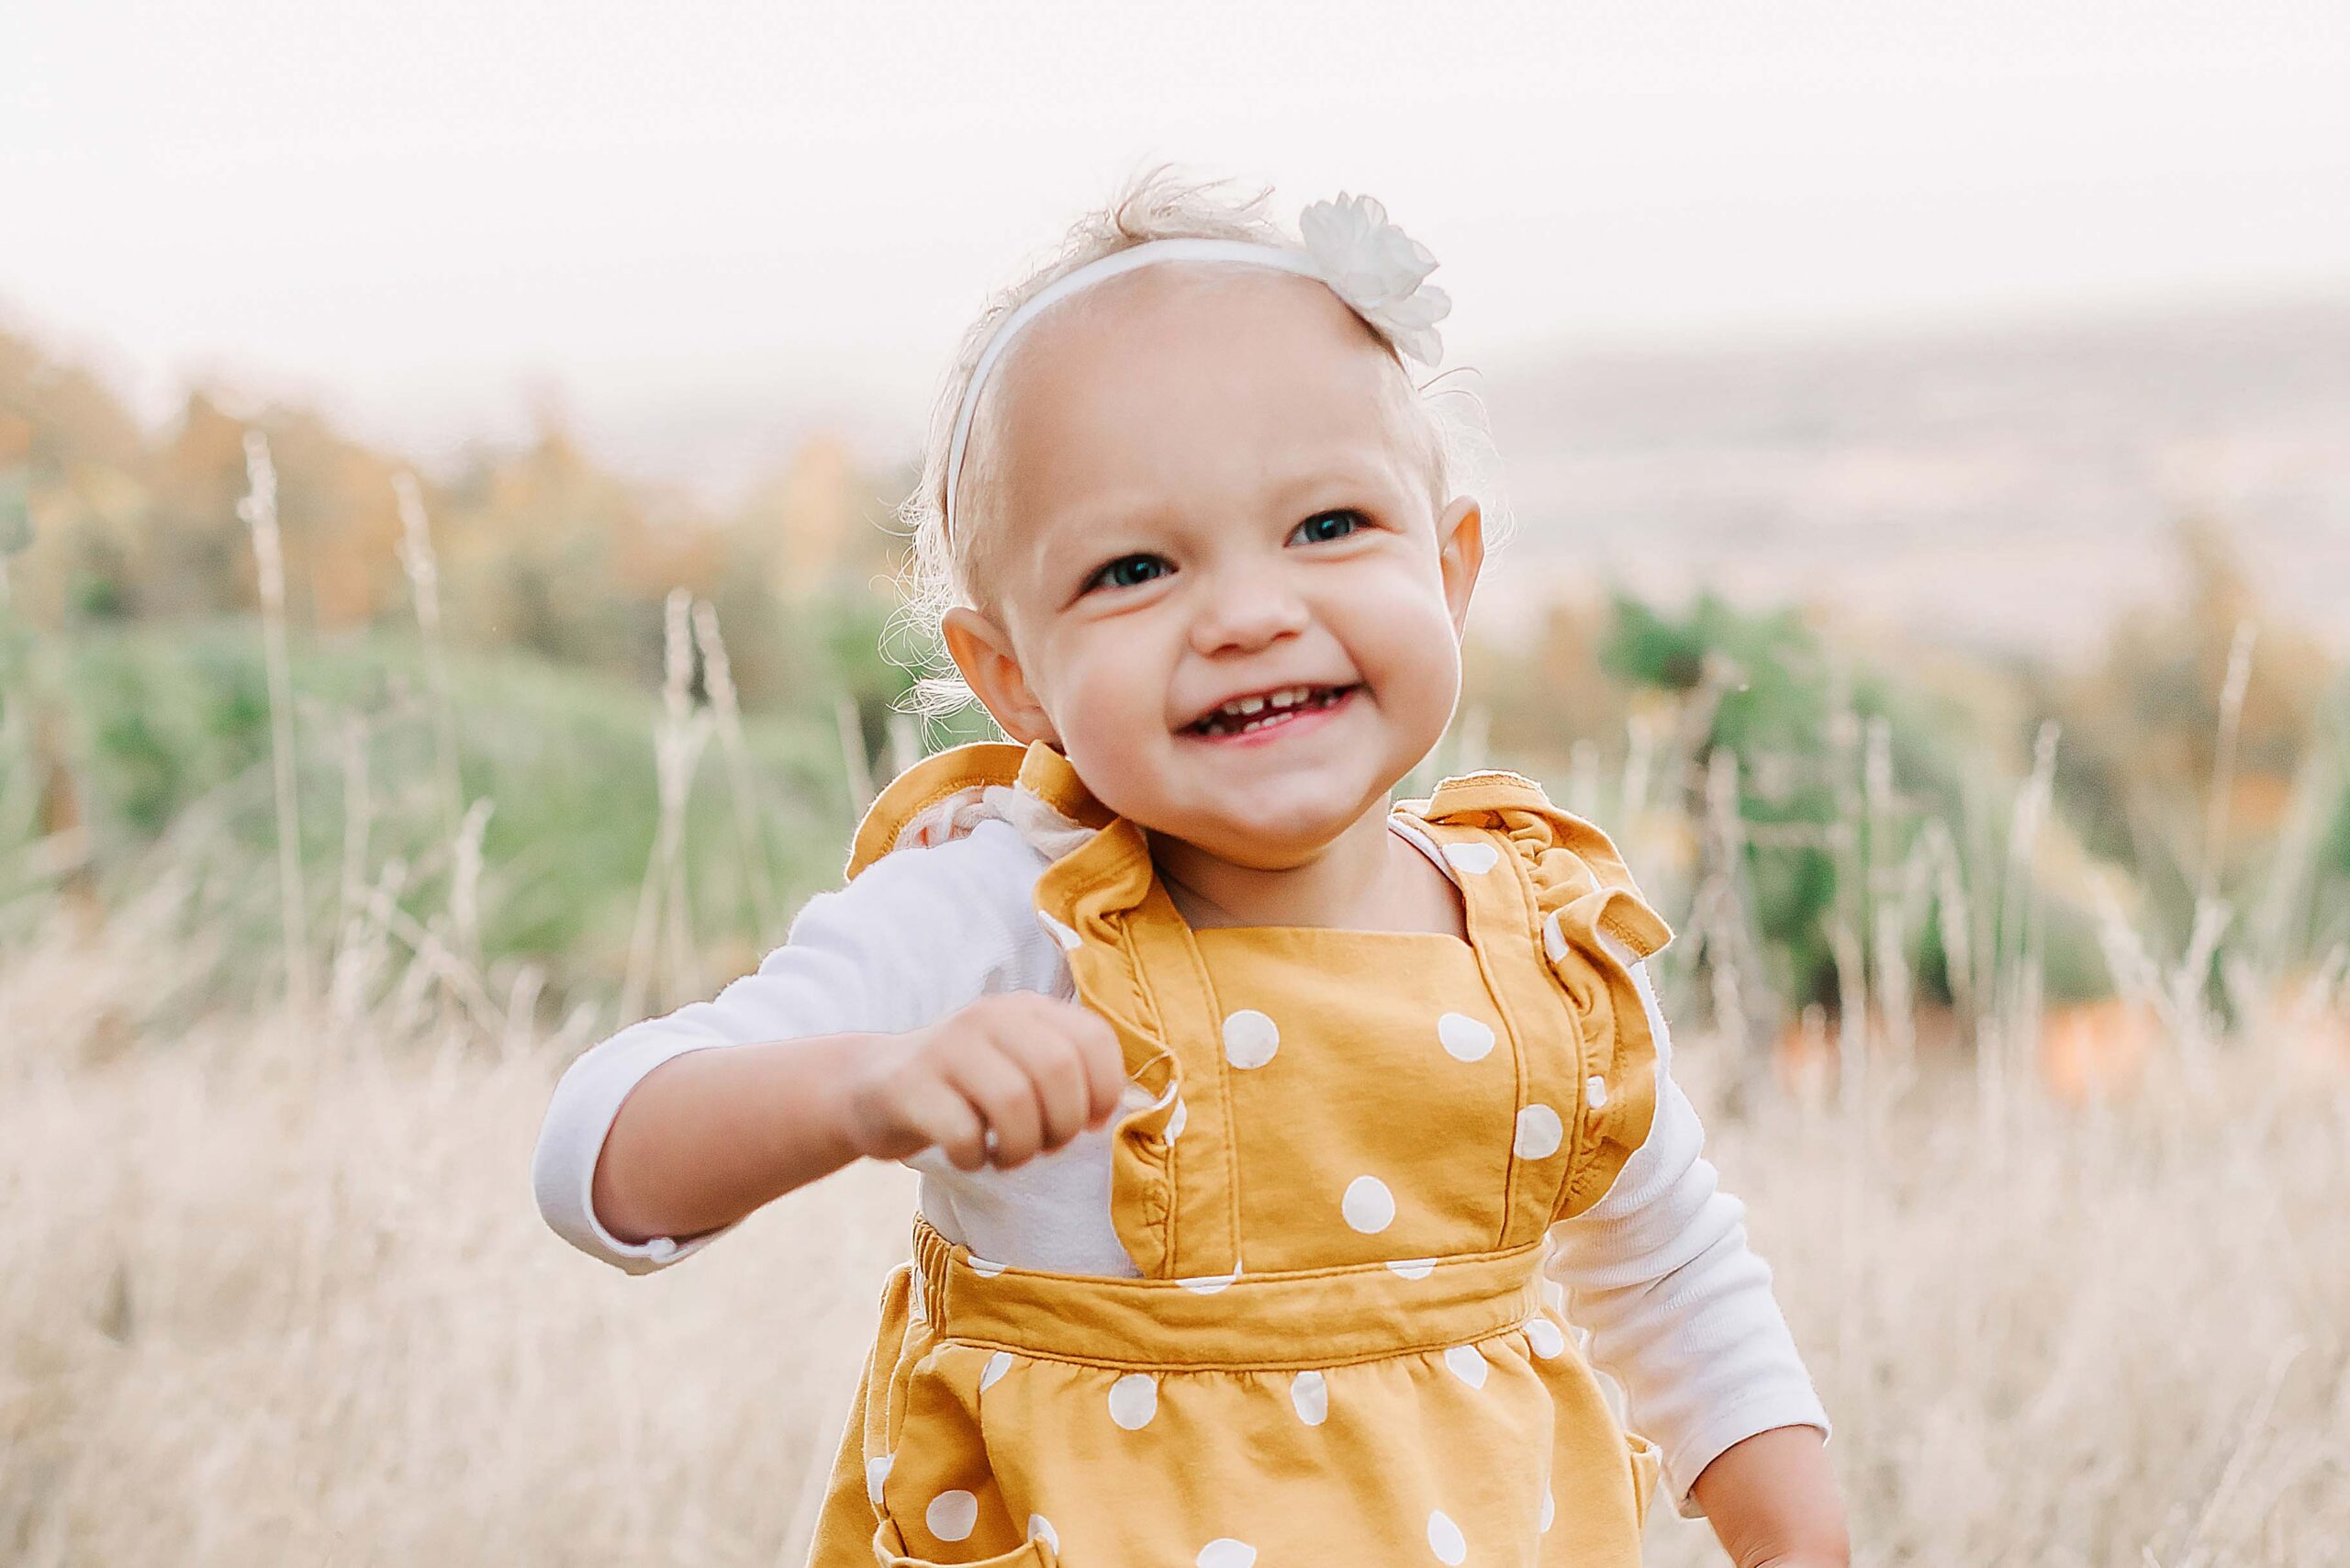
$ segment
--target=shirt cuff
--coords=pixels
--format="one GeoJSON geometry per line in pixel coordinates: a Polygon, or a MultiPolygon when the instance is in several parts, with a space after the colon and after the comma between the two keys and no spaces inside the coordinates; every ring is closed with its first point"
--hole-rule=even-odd
{"type": "Polygon", "coordinates": [[[632,1049],[598,1051],[579,1059],[559,1083],[533,1158],[532,1188],[542,1215],[552,1228],[578,1249],[634,1275],[655,1272],[683,1260],[734,1227],[731,1225],[684,1238],[655,1237],[637,1243],[621,1240],[602,1223],[593,1206],[593,1178],[606,1139],[623,1101],[652,1070],[677,1056],[726,1044],[718,1040],[680,1041],[648,1034],[632,1049]]]}

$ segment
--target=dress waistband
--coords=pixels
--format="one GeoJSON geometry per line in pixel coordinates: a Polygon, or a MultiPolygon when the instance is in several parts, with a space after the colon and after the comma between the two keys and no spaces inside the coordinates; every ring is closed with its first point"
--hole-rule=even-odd
{"type": "Polygon", "coordinates": [[[1019,1269],[979,1259],[916,1216],[913,1257],[923,1311],[942,1338],[1049,1360],[1164,1371],[1324,1368],[1474,1342],[1515,1328],[1540,1311],[1539,1246],[1416,1261],[1189,1280],[1110,1278],[1019,1269]]]}

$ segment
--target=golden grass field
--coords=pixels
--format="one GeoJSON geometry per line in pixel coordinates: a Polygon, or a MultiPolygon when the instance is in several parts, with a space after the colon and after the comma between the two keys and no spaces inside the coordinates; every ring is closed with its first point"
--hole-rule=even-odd
{"type": "MultiPolygon", "coordinates": [[[[912,1178],[897,1169],[858,1169],[795,1195],[668,1274],[632,1280],[572,1252],[540,1225],[526,1165],[552,1081],[581,1038],[483,1035],[414,998],[322,1023],[267,1010],[180,1019],[155,1011],[182,959],[165,890],[84,930],[61,918],[0,966],[0,1561],[28,1568],[246,1568],[252,1564],[756,1568],[795,1563],[885,1269],[900,1255],[912,1178]]],[[[2021,1072],[1986,1100],[1976,1074],[1873,1061],[1855,1092],[1785,1082],[1729,1114],[1709,1041],[1690,1037],[1677,1055],[1838,1427],[1831,1449],[1851,1503],[1857,1562],[1873,1564],[2322,1565],[2350,1553],[2350,1086],[2323,1029],[2160,1053],[2128,1100],[2065,1105],[2021,1072]]],[[[1706,1527],[1659,1513],[1650,1540],[1655,1563],[1721,1562],[1706,1527]]]]}
{"type": "MultiPolygon", "coordinates": [[[[799,1193],[674,1271],[636,1280],[572,1252],[539,1221],[528,1159],[555,1076],[615,1015],[578,1006],[550,1031],[534,967],[475,963],[486,803],[458,811],[455,726],[442,689],[436,744],[449,821],[445,913],[414,918],[372,879],[364,757],[345,778],[341,921],[330,943],[306,938],[285,622],[263,570],[283,965],[258,1001],[225,918],[270,872],[190,810],[106,903],[71,878],[1,911],[0,1087],[0,1563],[9,1568],[798,1568],[886,1271],[902,1256],[914,1182],[899,1168],[860,1167],[799,1193]]],[[[1764,1058],[1689,1028],[1674,1056],[1827,1402],[1859,1563],[2173,1568],[2350,1562],[2350,948],[2301,968],[2221,949],[2229,907],[2206,889],[2184,959],[2169,966],[2110,899],[2101,938],[2121,999],[2060,1012],[2042,1006],[2035,867],[2054,757],[2047,726],[2004,845],[1971,870],[1922,837],[1895,883],[1933,890],[1946,935],[1984,934],[1947,971],[1973,1006],[1966,1026],[1909,1012],[1913,898],[1879,904],[1872,964],[1846,909],[1833,914],[1846,1039],[1815,1011],[1764,1058]],[[2222,1035],[2203,993],[2214,969],[2227,979],[2235,1033],[2222,1035]]],[[[721,645],[680,592],[669,598],[657,767],[661,807],[617,1016],[703,993],[680,846],[695,764],[714,720],[749,841],[757,803],[721,645]],[[713,712],[688,692],[699,644],[713,712]]],[[[1672,871],[1673,840],[1737,840],[1737,822],[1661,814],[1628,782],[1615,804],[1634,862],[1672,871]]],[[[1666,1567],[1723,1561],[1705,1525],[1656,1510],[1648,1556],[1666,1567]]],[[[1887,801],[1847,790],[1839,859],[1857,888],[1885,883],[1861,850],[1887,801]]],[[[1717,872],[1667,901],[1719,937],[1736,879],[1717,872]]],[[[2239,632],[2220,727],[2227,773],[2250,664],[2239,632]]],[[[1889,743],[1878,727],[1859,775],[1889,778],[1889,743]]],[[[2289,890],[2310,847],[2289,834],[2276,857],[2289,890]]],[[[274,510],[253,511],[258,559],[274,561],[274,510]]],[[[1637,749],[1626,779],[1683,777],[1637,749]]],[[[76,836],[54,823],[33,858],[76,836]]]]}

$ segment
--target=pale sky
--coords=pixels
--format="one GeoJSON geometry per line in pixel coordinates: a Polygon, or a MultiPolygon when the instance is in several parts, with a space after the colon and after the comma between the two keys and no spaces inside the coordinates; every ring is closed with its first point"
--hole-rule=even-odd
{"type": "Polygon", "coordinates": [[[515,429],[540,387],[650,468],[697,424],[841,422],[869,442],[909,442],[946,353],[983,294],[1145,158],[1272,181],[1284,212],[1342,189],[1371,192],[1438,255],[1455,304],[1447,360],[1491,366],[1573,342],[1862,328],[2198,299],[2350,292],[2350,8],[2337,0],[1826,0],[1491,3],[189,3],[16,0],[0,10],[0,318],[98,362],[152,411],[191,375],[319,398],[365,434],[420,446],[515,429]]]}

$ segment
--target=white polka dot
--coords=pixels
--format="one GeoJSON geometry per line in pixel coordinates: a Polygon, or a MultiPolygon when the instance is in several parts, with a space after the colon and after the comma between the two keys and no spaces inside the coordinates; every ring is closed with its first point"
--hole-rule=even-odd
{"type": "Polygon", "coordinates": [[[1390,1270],[1404,1279],[1416,1281],[1427,1278],[1433,1271],[1436,1261],[1432,1259],[1423,1258],[1390,1260],[1386,1265],[1390,1270]]]}
{"type": "Polygon", "coordinates": [[[1495,1032],[1482,1021],[1457,1013],[1446,1013],[1439,1018],[1438,1029],[1440,1044],[1449,1056],[1461,1062],[1472,1062],[1482,1059],[1491,1052],[1495,1043],[1495,1032]]]}
{"type": "Polygon", "coordinates": [[[866,1462],[867,1487],[868,1499],[878,1506],[882,1503],[884,1484],[892,1467],[894,1456],[889,1452],[878,1457],[869,1459],[866,1462]]]}
{"type": "Polygon", "coordinates": [[[1048,913],[1039,911],[1037,916],[1039,922],[1065,951],[1074,951],[1082,945],[1082,938],[1073,928],[1048,913]]]}
{"type": "Polygon", "coordinates": [[[1482,1388],[1486,1381],[1490,1365],[1476,1346],[1456,1345],[1445,1350],[1443,1358],[1449,1370],[1470,1388],[1482,1388]]]}
{"type": "Polygon", "coordinates": [[[1565,1350],[1564,1336],[1557,1326],[1546,1317],[1538,1316],[1528,1320],[1524,1328],[1535,1355],[1544,1359],[1553,1359],[1565,1350]]]}
{"type": "Polygon", "coordinates": [[[1196,1568],[1253,1568],[1258,1553],[1252,1545],[1229,1538],[1219,1538],[1204,1546],[1195,1557],[1196,1568]]]}
{"type": "Polygon", "coordinates": [[[968,1265],[973,1272],[983,1277],[992,1278],[1002,1274],[1007,1266],[1003,1263],[970,1255],[968,1260],[968,1265]]]}
{"type": "Polygon", "coordinates": [[[1443,846],[1444,857],[1457,869],[1467,874],[1483,874],[1491,871],[1498,862],[1498,851],[1492,844],[1481,842],[1450,843],[1443,846]]]}
{"type": "Polygon", "coordinates": [[[1214,1294],[1228,1287],[1238,1276],[1238,1271],[1229,1273],[1209,1276],[1196,1276],[1179,1279],[1178,1283],[1186,1290],[1198,1294],[1214,1294]]]}
{"type": "Polygon", "coordinates": [[[1427,1526],[1427,1539],[1430,1549],[1437,1558],[1449,1568],[1456,1568],[1464,1562],[1467,1554],[1467,1545],[1460,1527],[1441,1510],[1434,1510],[1429,1517],[1427,1526]]]}
{"type": "Polygon", "coordinates": [[[1165,1142],[1171,1145],[1179,1138],[1188,1121],[1188,1109],[1185,1102],[1178,1097],[1163,1131],[1162,1137],[1165,1142]]]}
{"type": "Polygon", "coordinates": [[[1514,1153],[1522,1159],[1543,1159],[1555,1153],[1563,1139],[1563,1125],[1558,1113],[1547,1105],[1538,1103],[1526,1106],[1516,1116],[1514,1153]]]}
{"type": "Polygon", "coordinates": [[[1009,1352],[999,1350],[990,1355],[984,1367],[978,1386],[982,1393],[988,1390],[1010,1370],[1013,1364],[1013,1357],[1009,1352]]]}
{"type": "Polygon", "coordinates": [[[968,1490],[956,1489],[944,1492],[934,1498],[925,1512],[925,1521],[932,1534],[942,1541],[957,1542],[968,1538],[976,1525],[979,1510],[976,1495],[968,1490]]]}
{"type": "Polygon", "coordinates": [[[1546,958],[1554,964],[1562,961],[1568,955],[1568,944],[1561,926],[1560,914],[1554,912],[1545,919],[1542,928],[1546,958]]]}
{"type": "Polygon", "coordinates": [[[1326,1420],[1327,1413],[1327,1388],[1325,1374],[1318,1371],[1304,1371],[1296,1374],[1292,1383],[1291,1399],[1299,1419],[1308,1426],[1319,1426],[1326,1420]]]}
{"type": "Polygon", "coordinates": [[[1125,1430],[1137,1430],[1149,1423],[1155,1415],[1158,1402],[1156,1379],[1147,1374],[1130,1373],[1117,1379],[1111,1387],[1108,1397],[1109,1410],[1113,1422],[1125,1430]]]}
{"type": "Polygon", "coordinates": [[[1248,1070],[1263,1067],[1274,1058],[1280,1044],[1279,1030],[1271,1018],[1260,1012],[1245,1008],[1226,1016],[1223,1025],[1223,1037],[1227,1058],[1235,1068],[1248,1070]]]}
{"type": "Polygon", "coordinates": [[[1026,1539],[1033,1540],[1041,1540],[1058,1553],[1060,1544],[1057,1531],[1048,1520],[1040,1514],[1031,1514],[1026,1524],[1026,1539]]]}
{"type": "Polygon", "coordinates": [[[1608,1099],[1608,1088],[1606,1081],[1602,1076],[1595,1074],[1587,1079],[1585,1084],[1585,1097],[1588,1104],[1595,1110],[1604,1108],[1608,1099]]]}
{"type": "Polygon", "coordinates": [[[1363,1175],[1356,1178],[1349,1183],[1342,1197],[1342,1214],[1348,1225],[1359,1233],[1375,1234],[1384,1230],[1393,1221],[1395,1214],[1395,1203],[1390,1189],[1374,1176],[1363,1175]]]}
{"type": "Polygon", "coordinates": [[[1538,1527],[1539,1533],[1548,1533],[1554,1521],[1556,1510],[1554,1495],[1546,1477],[1538,1527]]]}

